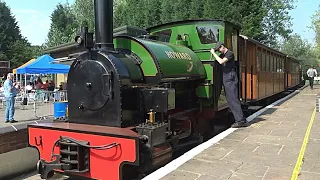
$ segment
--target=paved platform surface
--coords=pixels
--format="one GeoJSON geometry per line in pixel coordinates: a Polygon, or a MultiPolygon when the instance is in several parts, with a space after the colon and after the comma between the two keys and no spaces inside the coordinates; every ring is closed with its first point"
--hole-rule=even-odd
{"type": "MultiPolygon", "coordinates": [[[[267,110],[259,116],[254,119],[249,127],[238,129],[214,145],[205,150],[173,171],[160,179],[163,180],[213,180],[217,179],[244,180],[290,180],[298,158],[308,126],[316,104],[316,94],[320,92],[320,87],[316,86],[312,91],[308,86],[298,94],[286,101],[267,110]]],[[[305,151],[304,159],[298,179],[305,180],[320,180],[320,114],[316,113],[309,138],[309,142],[305,151]]]]}
{"type": "Polygon", "coordinates": [[[15,113],[14,118],[19,122],[15,123],[5,123],[5,106],[1,107],[0,108],[0,128],[1,128],[13,125],[17,125],[27,123],[31,121],[39,120],[42,117],[50,115],[51,115],[52,118],[53,112],[53,103],[52,102],[48,103],[44,103],[38,104],[36,106],[36,112],[35,112],[33,103],[26,106],[22,106],[21,104],[17,103],[16,102],[15,109],[15,113]]]}

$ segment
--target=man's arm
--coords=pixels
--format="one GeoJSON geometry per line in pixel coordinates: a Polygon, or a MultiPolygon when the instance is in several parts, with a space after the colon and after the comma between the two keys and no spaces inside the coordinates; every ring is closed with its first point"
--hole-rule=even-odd
{"type": "Polygon", "coordinates": [[[10,88],[10,92],[12,92],[15,88],[16,83],[9,83],[10,88]]]}
{"type": "Polygon", "coordinates": [[[211,55],[212,53],[213,55],[217,61],[221,64],[222,64],[228,61],[228,58],[227,57],[221,58],[215,53],[214,49],[211,49],[210,53],[211,51],[211,55]]]}

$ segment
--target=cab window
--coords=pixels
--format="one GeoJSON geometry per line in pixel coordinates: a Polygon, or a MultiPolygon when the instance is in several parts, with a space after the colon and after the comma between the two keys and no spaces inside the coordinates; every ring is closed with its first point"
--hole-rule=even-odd
{"type": "Polygon", "coordinates": [[[170,40],[171,35],[172,31],[171,29],[167,29],[165,30],[153,33],[153,35],[158,36],[158,41],[167,42],[171,41],[170,40]]]}
{"type": "Polygon", "coordinates": [[[201,44],[210,44],[215,43],[219,41],[219,28],[216,26],[200,26],[196,27],[196,28],[201,44]]]}

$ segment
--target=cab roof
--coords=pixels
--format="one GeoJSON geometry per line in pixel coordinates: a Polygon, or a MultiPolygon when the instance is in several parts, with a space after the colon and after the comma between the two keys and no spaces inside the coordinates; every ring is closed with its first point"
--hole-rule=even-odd
{"type": "Polygon", "coordinates": [[[220,19],[195,19],[191,20],[175,21],[167,23],[158,25],[151,27],[147,28],[146,30],[149,32],[156,29],[168,27],[173,26],[185,24],[191,23],[204,22],[217,22],[229,24],[237,28],[237,29],[241,29],[241,25],[239,24],[238,24],[228,21],[220,19]]]}

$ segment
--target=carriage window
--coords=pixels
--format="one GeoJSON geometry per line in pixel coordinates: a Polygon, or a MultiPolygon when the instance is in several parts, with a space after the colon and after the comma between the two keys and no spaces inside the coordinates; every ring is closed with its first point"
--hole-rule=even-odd
{"type": "Polygon", "coordinates": [[[273,72],[276,72],[276,64],[277,66],[276,62],[277,62],[275,57],[274,56],[272,57],[273,61],[273,72]]]}
{"type": "Polygon", "coordinates": [[[274,63],[273,59],[273,55],[271,53],[270,58],[270,72],[273,72],[274,63]]]}
{"type": "Polygon", "coordinates": [[[274,64],[273,63],[273,59],[272,54],[270,54],[269,59],[270,64],[270,68],[269,71],[272,72],[273,72],[273,68],[274,64]]]}
{"type": "Polygon", "coordinates": [[[282,59],[279,58],[278,61],[279,59],[279,72],[282,72],[282,59]]]}
{"type": "Polygon", "coordinates": [[[275,57],[275,72],[279,72],[279,61],[277,57],[275,57]]]}
{"type": "Polygon", "coordinates": [[[170,40],[171,35],[172,31],[171,29],[166,29],[168,30],[165,30],[153,33],[153,35],[154,35],[158,36],[158,40],[164,42],[169,42],[170,40]]]}
{"type": "Polygon", "coordinates": [[[266,71],[268,72],[270,69],[270,56],[268,55],[266,55],[266,71]]]}
{"type": "Polygon", "coordinates": [[[277,60],[278,60],[277,68],[277,72],[281,72],[281,60],[278,56],[277,60]]]}
{"type": "Polygon", "coordinates": [[[262,54],[262,66],[261,71],[266,71],[266,55],[264,54],[262,54]]]}
{"type": "Polygon", "coordinates": [[[261,57],[262,55],[259,51],[257,54],[257,70],[258,72],[261,71],[261,66],[262,62],[260,61],[262,61],[261,57]]]}
{"type": "Polygon", "coordinates": [[[200,40],[201,42],[201,44],[208,44],[217,43],[215,42],[219,41],[219,28],[215,26],[202,26],[200,27],[196,27],[197,32],[200,40]]]}
{"type": "Polygon", "coordinates": [[[274,71],[273,70],[273,66],[274,66],[273,62],[273,58],[271,54],[269,57],[270,65],[270,72],[274,71]]]}
{"type": "Polygon", "coordinates": [[[278,58],[278,57],[275,58],[276,62],[276,72],[280,72],[280,64],[279,66],[280,62],[278,58]]]}
{"type": "Polygon", "coordinates": [[[292,66],[292,72],[297,73],[298,71],[298,69],[297,71],[298,67],[296,63],[293,63],[292,66]]]}
{"type": "Polygon", "coordinates": [[[297,64],[295,63],[291,64],[293,65],[292,68],[292,72],[296,73],[297,71],[297,64]]]}
{"type": "Polygon", "coordinates": [[[279,58],[279,72],[282,72],[283,67],[282,66],[282,59],[279,58]]]}
{"type": "Polygon", "coordinates": [[[294,68],[295,64],[293,62],[291,65],[291,72],[294,72],[294,68]]]}

